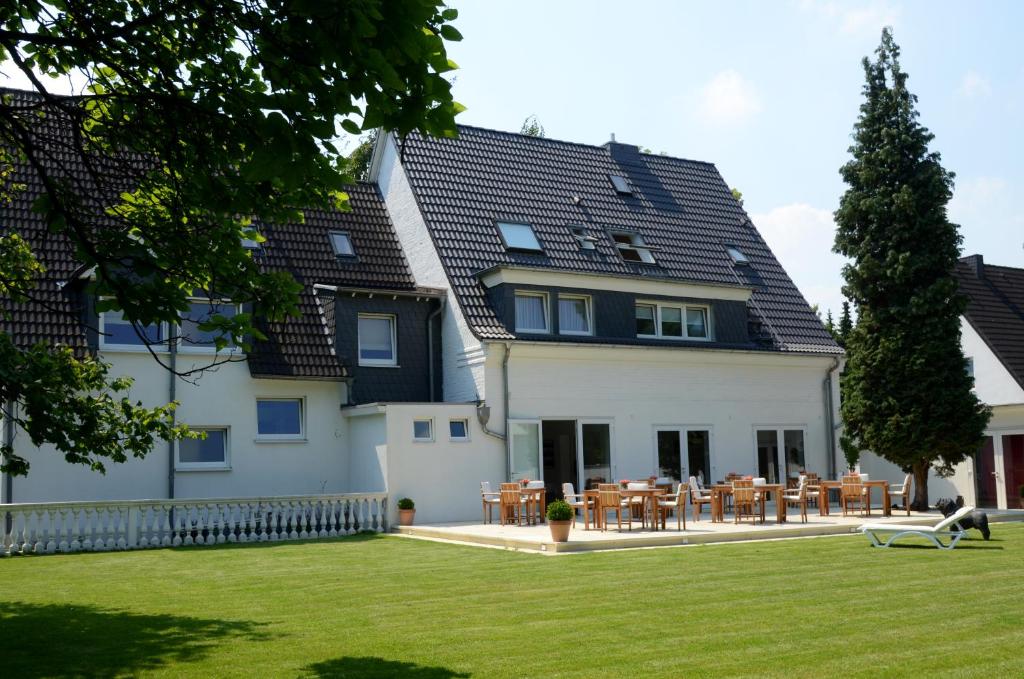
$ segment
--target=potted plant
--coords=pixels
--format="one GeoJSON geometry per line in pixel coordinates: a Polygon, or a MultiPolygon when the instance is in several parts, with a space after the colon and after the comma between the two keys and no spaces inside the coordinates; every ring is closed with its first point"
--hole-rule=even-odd
{"type": "Polygon", "coordinates": [[[574,511],[570,505],[564,500],[556,500],[547,505],[546,516],[550,529],[553,542],[567,542],[569,535],[574,511]]]}
{"type": "Polygon", "coordinates": [[[412,526],[415,513],[415,505],[412,499],[406,497],[399,499],[397,505],[399,512],[399,524],[403,526],[412,526]]]}

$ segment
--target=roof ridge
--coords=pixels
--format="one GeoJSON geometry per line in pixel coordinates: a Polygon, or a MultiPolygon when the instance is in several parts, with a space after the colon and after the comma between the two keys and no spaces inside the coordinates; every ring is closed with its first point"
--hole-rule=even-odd
{"type": "MultiPolygon", "coordinates": [[[[561,139],[528,135],[510,131],[459,123],[456,128],[474,130],[502,135],[540,143],[551,143],[607,151],[606,147],[602,144],[591,144],[561,139]]],[[[662,154],[648,153],[641,150],[641,155],[656,158],[716,167],[713,162],[662,154]]],[[[639,145],[622,142],[614,142],[628,146],[636,146],[640,149],[639,145]]]]}

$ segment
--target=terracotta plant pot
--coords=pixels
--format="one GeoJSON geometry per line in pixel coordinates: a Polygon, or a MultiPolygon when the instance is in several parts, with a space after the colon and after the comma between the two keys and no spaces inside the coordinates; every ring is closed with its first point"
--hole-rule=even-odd
{"type": "Polygon", "coordinates": [[[399,509],[399,524],[403,526],[412,526],[416,509],[399,509]]]}
{"type": "Polygon", "coordinates": [[[566,542],[568,541],[572,520],[558,521],[549,520],[548,522],[550,529],[553,542],[566,542]]]}

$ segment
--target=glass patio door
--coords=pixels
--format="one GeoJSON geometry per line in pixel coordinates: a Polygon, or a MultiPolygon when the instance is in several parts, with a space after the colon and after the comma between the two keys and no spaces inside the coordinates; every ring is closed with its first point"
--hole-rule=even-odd
{"type": "Polygon", "coordinates": [[[758,430],[756,435],[757,441],[757,454],[758,476],[765,478],[768,483],[778,483],[777,469],[778,455],[778,431],[773,430],[758,430]]]}
{"type": "Polygon", "coordinates": [[[700,484],[710,483],[711,476],[710,455],[710,430],[702,429],[693,429],[686,432],[687,440],[687,459],[688,465],[686,471],[687,477],[695,476],[700,484]]]}
{"type": "Polygon", "coordinates": [[[658,471],[658,476],[669,478],[678,483],[682,478],[683,471],[682,464],[682,430],[676,428],[656,430],[656,448],[658,471]]]}
{"type": "Polygon", "coordinates": [[[540,461],[541,439],[540,420],[510,420],[508,424],[510,467],[511,476],[510,481],[517,481],[522,479],[537,480],[542,480],[540,461]]]}
{"type": "Polygon", "coordinates": [[[613,472],[611,443],[612,435],[610,422],[593,422],[581,421],[579,425],[577,450],[580,457],[578,465],[581,472],[580,484],[582,488],[587,489],[596,488],[598,483],[606,483],[614,481],[613,472]]]}
{"type": "Polygon", "coordinates": [[[765,478],[768,483],[783,483],[794,487],[797,483],[800,470],[805,469],[805,429],[780,427],[768,429],[759,429],[756,433],[756,443],[758,475],[765,478]]]}

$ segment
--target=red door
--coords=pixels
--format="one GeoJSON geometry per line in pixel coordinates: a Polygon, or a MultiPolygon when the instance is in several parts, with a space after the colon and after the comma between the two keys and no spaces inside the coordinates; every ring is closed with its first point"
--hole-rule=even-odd
{"type": "Polygon", "coordinates": [[[1007,508],[1024,508],[1024,434],[1015,434],[1013,435],[1004,435],[1002,439],[1004,474],[1006,485],[1007,508]]]}
{"type": "Polygon", "coordinates": [[[977,490],[977,502],[979,507],[988,508],[998,508],[997,491],[997,481],[994,451],[994,441],[992,437],[986,437],[981,447],[975,455],[975,466],[977,490]]]}

